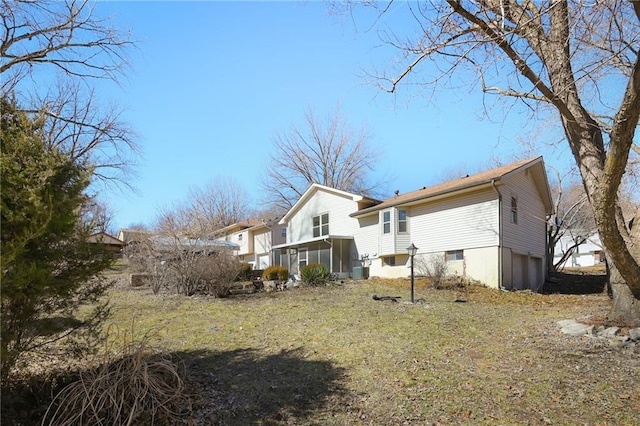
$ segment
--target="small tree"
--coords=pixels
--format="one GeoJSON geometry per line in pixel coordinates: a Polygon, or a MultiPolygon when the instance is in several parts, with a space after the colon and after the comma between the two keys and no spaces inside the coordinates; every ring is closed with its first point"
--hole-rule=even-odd
{"type": "MultiPolygon", "coordinates": [[[[100,322],[105,319],[108,312],[106,305],[98,305],[85,320],[75,318],[76,309],[84,303],[97,301],[107,288],[107,283],[99,274],[110,265],[111,257],[99,245],[86,242],[90,229],[84,227],[79,213],[87,199],[83,193],[89,183],[90,172],[55,150],[48,150],[42,137],[42,120],[33,120],[19,111],[14,100],[3,97],[1,101],[1,162],[2,166],[1,183],[1,232],[2,236],[1,249],[2,276],[0,302],[1,314],[1,375],[4,384],[12,368],[23,354],[67,337],[79,336],[83,330],[94,336],[98,335],[100,322]]],[[[84,351],[90,347],[72,346],[74,350],[84,351]]]]}

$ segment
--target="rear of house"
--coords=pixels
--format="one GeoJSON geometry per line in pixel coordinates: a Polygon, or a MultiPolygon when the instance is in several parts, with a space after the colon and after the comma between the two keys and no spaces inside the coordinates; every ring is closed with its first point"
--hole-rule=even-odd
{"type": "Polygon", "coordinates": [[[405,194],[399,194],[376,205],[352,214],[359,222],[355,243],[362,265],[371,276],[390,277],[405,277],[409,275],[410,258],[406,249],[412,243],[419,248],[414,260],[417,274],[437,262],[444,262],[448,273],[480,282],[488,286],[518,289],[530,288],[535,290],[541,287],[545,280],[546,226],[547,217],[551,212],[551,201],[542,158],[534,158],[405,194]]]}
{"type": "Polygon", "coordinates": [[[410,273],[410,258],[406,249],[412,244],[419,248],[415,260],[417,275],[435,261],[443,262],[449,275],[455,275],[493,287],[539,290],[546,279],[546,235],[547,217],[552,213],[552,204],[542,157],[530,159],[404,194],[399,194],[381,201],[313,183],[279,223],[286,227],[286,242],[274,246],[280,264],[287,267],[292,274],[298,274],[301,268],[310,263],[323,263],[340,278],[376,276],[387,278],[407,277],[410,273]]]}

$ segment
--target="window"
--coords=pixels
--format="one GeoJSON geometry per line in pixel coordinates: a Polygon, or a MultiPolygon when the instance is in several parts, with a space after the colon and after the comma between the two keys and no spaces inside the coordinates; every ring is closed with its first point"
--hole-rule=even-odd
{"type": "Polygon", "coordinates": [[[329,235],[329,215],[330,214],[326,213],[321,215],[313,217],[313,237],[325,236],[329,235]]]}
{"type": "Polygon", "coordinates": [[[464,256],[463,255],[463,250],[456,250],[452,251],[446,251],[445,254],[445,259],[446,261],[450,261],[463,260],[464,256]]]}
{"type": "Polygon", "coordinates": [[[239,234],[238,237],[238,241],[242,241],[243,237],[243,234],[239,234]]]}
{"type": "Polygon", "coordinates": [[[407,215],[406,210],[398,210],[398,225],[397,232],[400,233],[406,233],[407,231],[407,215]]]}
{"type": "Polygon", "coordinates": [[[385,256],[387,257],[383,257],[383,263],[388,266],[395,266],[396,264],[395,260],[395,256],[385,256]]]}
{"type": "Polygon", "coordinates": [[[390,211],[387,211],[383,212],[383,233],[386,234],[390,233],[390,211]]]}
{"type": "Polygon", "coordinates": [[[301,248],[298,252],[298,261],[299,269],[303,269],[302,268],[307,265],[307,249],[305,248],[301,248]]]}
{"type": "Polygon", "coordinates": [[[517,198],[512,196],[511,199],[511,215],[510,217],[511,223],[517,224],[518,222],[518,211],[517,198]]]}
{"type": "Polygon", "coordinates": [[[284,226],[281,230],[281,236],[282,238],[286,238],[287,232],[287,228],[285,227],[284,226]]]}

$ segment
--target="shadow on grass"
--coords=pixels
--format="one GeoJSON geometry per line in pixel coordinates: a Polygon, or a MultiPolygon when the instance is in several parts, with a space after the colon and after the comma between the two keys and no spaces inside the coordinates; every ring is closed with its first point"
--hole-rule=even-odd
{"type": "Polygon", "coordinates": [[[340,381],[344,375],[343,369],[336,367],[330,361],[305,359],[303,348],[297,348],[266,356],[254,349],[243,349],[221,352],[197,351],[176,353],[186,364],[190,380],[196,383],[201,400],[199,404],[199,424],[245,425],[250,424],[297,424],[312,416],[317,419],[318,412],[328,409],[332,402],[339,402],[345,393],[340,381]]]}
{"type": "MultiPolygon", "coordinates": [[[[305,359],[303,349],[294,349],[267,356],[252,348],[231,351],[213,352],[205,350],[169,353],[170,358],[185,363],[188,386],[193,412],[184,414],[185,424],[205,425],[290,424],[309,423],[312,416],[314,420],[322,417],[322,411],[330,412],[332,402],[341,405],[342,397],[345,393],[341,384],[344,373],[343,369],[335,367],[331,361],[305,359]]],[[[24,375],[9,386],[2,387],[1,424],[9,426],[18,425],[22,426],[39,425],[53,396],[65,386],[80,377],[78,371],[68,370],[41,374],[24,375]]]]}
{"type": "Polygon", "coordinates": [[[545,283],[542,292],[546,294],[599,294],[606,290],[606,282],[607,278],[606,274],[582,272],[578,271],[564,272],[559,271],[553,274],[550,280],[545,283]]]}

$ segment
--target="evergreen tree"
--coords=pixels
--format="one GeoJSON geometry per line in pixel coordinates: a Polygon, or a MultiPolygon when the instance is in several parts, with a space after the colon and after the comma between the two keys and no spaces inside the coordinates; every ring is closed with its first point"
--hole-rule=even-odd
{"type": "Polygon", "coordinates": [[[86,198],[84,192],[88,185],[91,172],[61,153],[46,147],[42,131],[43,120],[32,118],[19,110],[14,99],[3,97],[0,102],[1,120],[1,290],[0,298],[1,320],[1,377],[4,386],[11,370],[25,353],[39,349],[52,350],[51,343],[64,341],[72,345],[55,345],[56,349],[61,348],[83,351],[89,348],[89,337],[99,334],[99,325],[109,312],[106,304],[99,304],[81,320],[75,317],[78,307],[85,303],[95,303],[108,287],[106,280],[99,273],[109,266],[111,261],[106,251],[97,244],[87,243],[88,229],[83,229],[79,215],[86,198]]]}

